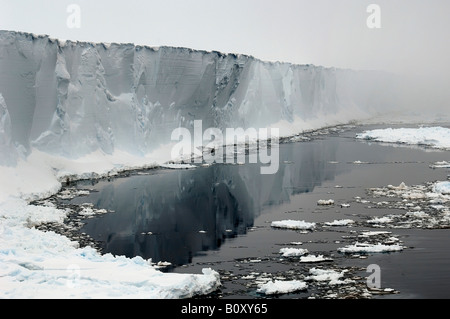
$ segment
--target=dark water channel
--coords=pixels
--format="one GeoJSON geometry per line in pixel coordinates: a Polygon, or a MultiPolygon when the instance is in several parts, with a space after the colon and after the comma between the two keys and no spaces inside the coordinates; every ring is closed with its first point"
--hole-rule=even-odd
{"type": "MultiPolygon", "coordinates": [[[[415,185],[427,182],[447,179],[448,169],[432,169],[428,166],[436,161],[450,160],[450,152],[359,141],[354,139],[355,134],[366,128],[357,127],[334,134],[326,135],[303,142],[280,144],[280,167],[275,175],[260,175],[260,164],[230,165],[220,164],[186,170],[154,170],[108,181],[78,183],[77,187],[93,189],[90,195],[73,199],[73,204],[93,203],[95,207],[115,211],[89,220],[81,230],[102,243],[103,252],[131,257],[138,256],[158,262],[169,262],[173,265],[167,271],[183,273],[200,273],[202,268],[209,267],[219,271],[224,277],[223,297],[255,297],[254,291],[242,277],[255,273],[282,273],[294,269],[306,269],[314,266],[288,262],[279,262],[279,249],[293,242],[302,242],[301,247],[315,254],[323,254],[334,259],[333,266],[355,266],[364,268],[373,263],[381,265],[383,286],[399,290],[400,294],[379,298],[450,298],[450,230],[424,230],[412,229],[392,230],[410,249],[398,253],[369,255],[367,259],[353,259],[338,253],[336,249],[350,243],[342,239],[353,232],[368,228],[363,226],[323,228],[310,232],[303,232],[275,229],[270,226],[272,221],[291,219],[320,223],[341,219],[363,220],[369,216],[387,214],[386,210],[372,209],[354,200],[356,196],[367,197],[366,188],[400,184],[415,185]],[[319,199],[333,199],[336,204],[331,206],[317,206],[319,199]],[[340,203],[349,203],[351,207],[341,208],[340,203]]],[[[308,292],[283,296],[287,298],[308,297],[308,292]]]]}

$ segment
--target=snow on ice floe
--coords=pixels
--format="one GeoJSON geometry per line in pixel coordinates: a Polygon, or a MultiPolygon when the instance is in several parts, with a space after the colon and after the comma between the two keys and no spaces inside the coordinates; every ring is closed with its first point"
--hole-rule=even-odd
{"type": "Polygon", "coordinates": [[[325,225],[328,226],[336,226],[334,227],[343,226],[347,226],[351,225],[355,223],[355,221],[350,219],[345,219],[341,220],[335,220],[332,222],[325,222],[325,225]]]}
{"type": "Polygon", "coordinates": [[[333,259],[324,257],[323,255],[306,255],[308,256],[304,256],[300,257],[300,262],[303,263],[317,263],[322,262],[333,261],[333,259]]]}
{"type": "Polygon", "coordinates": [[[359,237],[367,237],[383,235],[389,235],[392,233],[388,231],[365,231],[360,234],[359,233],[359,237]]]}
{"type": "Polygon", "coordinates": [[[374,244],[366,243],[362,243],[356,242],[358,243],[341,248],[338,249],[339,252],[347,254],[357,253],[361,253],[365,254],[370,253],[381,253],[396,252],[401,251],[405,248],[403,246],[395,244],[395,245],[374,244]]]}
{"type": "Polygon", "coordinates": [[[438,182],[434,185],[433,190],[434,193],[436,193],[444,195],[450,195],[450,182],[446,181],[444,182],[438,182]]]}
{"type": "Polygon", "coordinates": [[[280,221],[275,221],[271,223],[271,226],[275,228],[289,229],[296,230],[311,230],[315,228],[316,227],[316,223],[312,223],[304,221],[290,220],[284,220],[280,221]]]}
{"type": "Polygon", "coordinates": [[[369,164],[369,162],[365,162],[358,160],[355,161],[351,163],[354,164],[361,165],[364,164],[369,164]]]}
{"type": "Polygon", "coordinates": [[[391,217],[387,216],[383,217],[375,217],[367,221],[367,223],[372,224],[383,224],[390,223],[394,220],[391,217]]]}
{"type": "Polygon", "coordinates": [[[306,277],[305,279],[306,281],[310,280],[322,282],[327,282],[327,284],[332,286],[335,285],[339,285],[351,283],[354,281],[349,279],[342,280],[342,279],[345,275],[347,271],[347,270],[340,271],[329,269],[328,269],[313,268],[309,270],[310,276],[306,277]]]}
{"type": "Polygon", "coordinates": [[[357,134],[356,138],[358,139],[371,140],[381,142],[415,145],[422,145],[434,148],[446,149],[450,149],[450,129],[442,127],[422,127],[420,128],[404,128],[392,129],[392,128],[372,130],[357,134]]]}
{"type": "Polygon", "coordinates": [[[303,245],[303,242],[291,242],[290,245],[298,246],[303,245]]]}
{"type": "Polygon", "coordinates": [[[306,249],[288,248],[282,248],[279,253],[283,256],[281,257],[296,257],[303,256],[309,253],[310,252],[306,249]]]}
{"type": "Polygon", "coordinates": [[[446,161],[442,161],[438,162],[436,162],[433,164],[429,166],[434,169],[439,168],[450,168],[450,163],[446,161]]]}
{"type": "Polygon", "coordinates": [[[108,254],[101,255],[91,247],[79,248],[78,243],[56,233],[39,231],[34,226],[47,222],[60,223],[67,213],[56,208],[29,205],[23,200],[16,199],[0,204],[0,228],[2,232],[0,240],[0,298],[146,298],[188,298],[196,295],[209,293],[220,287],[220,279],[218,273],[211,269],[204,269],[202,274],[166,274],[159,271],[147,261],[139,257],[133,259],[108,254]]]}
{"type": "Polygon", "coordinates": [[[109,212],[105,209],[96,209],[92,203],[87,203],[80,205],[81,209],[78,213],[80,215],[84,217],[92,217],[97,216],[102,214],[106,214],[109,212]]]}
{"type": "Polygon", "coordinates": [[[327,200],[320,200],[316,203],[319,205],[324,206],[330,206],[335,204],[335,201],[331,199],[327,200]]]}
{"type": "Polygon", "coordinates": [[[308,287],[307,283],[298,280],[286,281],[276,280],[274,281],[270,281],[266,283],[260,285],[256,292],[268,295],[285,294],[294,292],[299,291],[306,290],[308,287]]]}

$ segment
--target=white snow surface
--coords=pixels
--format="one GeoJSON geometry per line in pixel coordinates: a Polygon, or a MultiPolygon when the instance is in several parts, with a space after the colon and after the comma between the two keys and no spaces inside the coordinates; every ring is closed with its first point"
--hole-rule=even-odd
{"type": "Polygon", "coordinates": [[[430,165],[431,168],[450,168],[450,163],[446,161],[441,161],[437,162],[433,163],[435,164],[430,165]]]}
{"type": "Polygon", "coordinates": [[[119,256],[101,255],[90,247],[79,249],[77,243],[53,232],[42,232],[32,227],[42,222],[61,222],[65,216],[65,212],[52,207],[39,207],[28,205],[23,200],[15,199],[0,204],[0,298],[15,299],[54,298],[121,298],[170,299],[187,298],[201,294],[206,294],[216,289],[220,284],[219,274],[212,269],[204,269],[202,274],[169,274],[160,272],[151,266],[151,262],[138,257],[131,259],[119,256]]]}
{"type": "Polygon", "coordinates": [[[393,219],[387,216],[383,217],[374,217],[371,219],[367,221],[367,223],[372,224],[383,224],[390,223],[394,220],[393,219]]]}
{"type": "Polygon", "coordinates": [[[405,248],[403,246],[395,244],[396,245],[386,245],[378,243],[379,244],[360,243],[358,242],[353,245],[349,245],[345,247],[341,248],[338,249],[339,252],[344,253],[379,253],[396,252],[401,251],[405,248]]]}
{"type": "Polygon", "coordinates": [[[288,248],[283,248],[281,249],[280,250],[280,255],[281,253],[283,257],[297,257],[305,255],[309,253],[310,252],[306,249],[288,248]]]}
{"type": "Polygon", "coordinates": [[[359,237],[369,237],[373,236],[386,235],[391,234],[391,232],[385,231],[365,231],[360,234],[359,237]]]}
{"type": "Polygon", "coordinates": [[[326,281],[328,281],[329,286],[330,285],[337,285],[346,284],[350,282],[352,281],[348,279],[344,280],[340,279],[345,276],[344,275],[348,271],[344,270],[340,272],[336,270],[328,269],[313,268],[309,270],[310,276],[306,277],[305,280],[326,281]]]}
{"type": "Polygon", "coordinates": [[[316,203],[319,205],[326,206],[330,205],[334,205],[335,203],[335,201],[331,199],[327,200],[320,200],[316,203]]]}
{"type": "Polygon", "coordinates": [[[367,131],[357,135],[357,139],[372,140],[381,142],[414,145],[425,145],[433,148],[446,149],[450,149],[450,129],[442,127],[422,127],[418,128],[400,128],[396,129],[390,128],[367,131]]]}
{"type": "Polygon", "coordinates": [[[346,226],[351,225],[355,223],[355,221],[350,219],[345,219],[341,220],[335,220],[332,222],[326,222],[325,225],[328,226],[337,226],[335,227],[342,226],[346,226]]]}
{"type": "Polygon", "coordinates": [[[315,228],[316,224],[304,221],[290,220],[284,220],[280,221],[275,221],[271,223],[271,226],[275,228],[280,228],[298,230],[311,230],[315,228]]]}
{"type": "Polygon", "coordinates": [[[262,285],[258,288],[257,292],[269,295],[284,294],[304,290],[306,290],[308,286],[307,283],[298,280],[288,281],[274,280],[276,281],[270,281],[262,285]]]}
{"type": "Polygon", "coordinates": [[[450,195],[450,182],[444,181],[446,182],[437,182],[434,186],[433,191],[436,193],[444,195],[450,195]]]}
{"type": "Polygon", "coordinates": [[[303,263],[314,263],[328,261],[332,261],[332,259],[324,257],[323,255],[307,255],[309,256],[304,256],[300,257],[300,262],[303,263]]]}

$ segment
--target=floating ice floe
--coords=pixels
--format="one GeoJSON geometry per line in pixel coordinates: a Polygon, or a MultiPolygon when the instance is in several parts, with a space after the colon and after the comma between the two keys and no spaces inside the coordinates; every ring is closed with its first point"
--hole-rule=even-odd
{"type": "Polygon", "coordinates": [[[168,169],[191,169],[196,168],[196,166],[189,164],[161,164],[160,167],[168,169]]]}
{"type": "Polygon", "coordinates": [[[317,255],[319,256],[311,255],[307,255],[309,256],[304,256],[300,257],[300,262],[303,263],[316,263],[320,262],[333,261],[333,259],[324,257],[323,255],[317,255]]]}
{"type": "Polygon", "coordinates": [[[105,209],[96,209],[90,206],[81,206],[82,208],[81,212],[80,210],[79,213],[80,215],[86,217],[92,217],[103,214],[107,214],[109,212],[105,209]]]}
{"type": "Polygon", "coordinates": [[[358,161],[351,162],[354,164],[360,165],[364,164],[368,164],[368,162],[365,162],[357,160],[358,161]]]}
{"type": "Polygon", "coordinates": [[[387,245],[398,244],[400,241],[397,237],[390,232],[386,231],[366,231],[359,234],[357,238],[365,238],[367,242],[368,241],[374,242],[378,244],[381,243],[384,245],[387,245]]]}
{"type": "Polygon", "coordinates": [[[282,257],[297,257],[305,255],[309,253],[310,252],[306,249],[288,248],[282,248],[279,253],[282,254],[282,257]]]}
{"type": "Polygon", "coordinates": [[[165,262],[161,261],[159,262],[155,264],[156,263],[151,263],[152,266],[157,269],[164,269],[169,267],[172,266],[172,263],[168,262],[165,262]]]}
{"type": "Polygon", "coordinates": [[[394,294],[398,294],[399,292],[394,289],[390,288],[368,288],[370,293],[373,295],[381,295],[394,294]]]}
{"type": "Polygon", "coordinates": [[[347,226],[355,223],[355,221],[350,219],[346,219],[342,220],[335,220],[332,222],[326,222],[325,225],[328,226],[347,226]]]}
{"type": "Polygon", "coordinates": [[[433,190],[436,193],[444,195],[450,195],[450,182],[446,181],[444,182],[438,182],[434,185],[433,190]]]}
{"type": "Polygon", "coordinates": [[[325,206],[334,205],[335,203],[335,201],[331,199],[327,200],[320,200],[316,203],[319,205],[325,206]]]}
{"type": "Polygon", "coordinates": [[[372,218],[372,219],[367,221],[367,223],[372,224],[383,224],[390,223],[394,220],[390,217],[384,216],[386,217],[378,217],[372,218]]]}
{"type": "Polygon", "coordinates": [[[416,211],[414,212],[408,212],[404,215],[407,217],[418,218],[428,218],[431,216],[426,213],[422,211],[416,211]]]}
{"type": "Polygon", "coordinates": [[[309,270],[310,276],[306,277],[305,280],[312,280],[322,282],[328,282],[329,285],[338,285],[352,283],[353,281],[349,279],[341,280],[344,276],[347,271],[348,270],[344,270],[340,272],[335,270],[329,270],[317,268],[313,268],[309,270]]]}
{"type": "Polygon", "coordinates": [[[414,145],[421,145],[435,148],[446,149],[450,148],[450,129],[441,127],[423,127],[421,128],[406,128],[392,129],[392,128],[367,131],[357,135],[356,138],[358,139],[371,140],[381,142],[414,145]]]}
{"type": "Polygon", "coordinates": [[[437,168],[450,168],[450,163],[446,161],[443,161],[439,162],[435,162],[434,164],[430,165],[430,168],[436,169],[437,168]]]}
{"type": "Polygon", "coordinates": [[[303,221],[289,220],[283,220],[281,221],[275,221],[271,223],[271,226],[275,228],[291,229],[296,230],[311,230],[315,228],[317,224],[303,221]]]}
{"type": "Polygon", "coordinates": [[[76,198],[74,197],[86,196],[90,194],[90,192],[86,190],[82,190],[67,188],[69,189],[66,189],[57,194],[56,196],[61,199],[66,200],[76,198]]]}
{"type": "Polygon", "coordinates": [[[369,237],[383,235],[387,235],[391,234],[391,232],[385,231],[365,231],[360,234],[359,237],[369,237]]]}
{"type": "Polygon", "coordinates": [[[396,244],[394,245],[375,244],[363,243],[358,243],[358,242],[353,245],[349,245],[345,247],[341,248],[338,249],[339,252],[347,254],[358,253],[381,253],[396,252],[401,251],[405,248],[404,247],[396,244]]]}
{"type": "Polygon", "coordinates": [[[270,281],[259,286],[256,292],[268,295],[285,294],[300,291],[306,290],[308,287],[307,283],[298,280],[288,281],[274,280],[276,281],[270,281]]]}
{"type": "Polygon", "coordinates": [[[250,263],[259,263],[263,261],[260,259],[251,259],[247,261],[250,263]]]}

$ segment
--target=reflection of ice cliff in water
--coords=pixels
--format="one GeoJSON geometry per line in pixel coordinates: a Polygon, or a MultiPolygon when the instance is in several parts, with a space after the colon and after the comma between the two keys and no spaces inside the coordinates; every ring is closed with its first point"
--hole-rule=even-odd
{"type": "Polygon", "coordinates": [[[259,216],[264,206],[280,204],[288,201],[291,195],[311,191],[324,181],[333,179],[337,172],[337,166],[327,162],[335,160],[338,145],[329,141],[318,141],[313,143],[281,145],[280,160],[280,169],[276,175],[261,175],[259,165],[215,165],[210,167],[145,176],[136,176],[98,184],[94,187],[100,191],[80,200],[93,202],[96,206],[116,212],[89,221],[83,230],[94,238],[105,242],[105,251],[120,255],[133,256],[138,255],[158,261],[169,261],[175,264],[187,264],[198,251],[217,249],[226,238],[246,233],[248,227],[252,227],[255,217],[259,216]]]}

